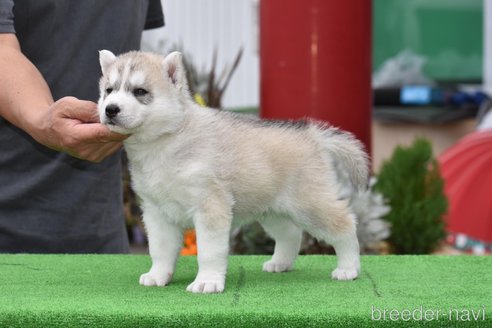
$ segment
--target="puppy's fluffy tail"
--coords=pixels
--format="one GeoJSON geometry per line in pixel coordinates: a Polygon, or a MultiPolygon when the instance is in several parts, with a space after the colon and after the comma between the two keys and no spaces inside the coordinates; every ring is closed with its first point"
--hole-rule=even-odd
{"type": "Polygon", "coordinates": [[[333,159],[334,166],[337,171],[340,180],[349,180],[355,190],[360,191],[366,190],[368,185],[369,163],[367,153],[365,152],[363,144],[350,133],[337,128],[324,125],[316,124],[318,129],[320,129],[323,137],[323,146],[333,159]]]}

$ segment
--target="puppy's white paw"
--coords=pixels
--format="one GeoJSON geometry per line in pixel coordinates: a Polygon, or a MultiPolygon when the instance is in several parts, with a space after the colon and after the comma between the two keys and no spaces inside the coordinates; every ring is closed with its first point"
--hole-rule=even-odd
{"type": "Polygon", "coordinates": [[[266,261],[263,265],[263,271],[272,273],[275,272],[282,272],[289,271],[292,267],[292,263],[275,261],[272,259],[273,260],[266,261]]]}
{"type": "Polygon", "coordinates": [[[206,280],[196,279],[195,281],[188,286],[186,290],[193,293],[221,293],[224,291],[225,285],[224,280],[218,280],[220,279],[214,280],[206,280]]]}
{"type": "Polygon", "coordinates": [[[357,278],[358,274],[358,270],[356,269],[344,269],[336,268],[332,273],[332,279],[337,280],[353,280],[357,278]]]}
{"type": "Polygon", "coordinates": [[[172,273],[162,273],[149,271],[148,273],[145,273],[140,276],[140,280],[139,281],[140,285],[147,286],[166,286],[170,282],[172,277],[172,273]]]}

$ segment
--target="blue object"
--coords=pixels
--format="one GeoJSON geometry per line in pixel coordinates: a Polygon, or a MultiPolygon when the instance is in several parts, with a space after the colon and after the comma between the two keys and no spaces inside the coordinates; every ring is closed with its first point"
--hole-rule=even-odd
{"type": "Polygon", "coordinates": [[[406,105],[428,105],[432,104],[437,105],[443,104],[444,100],[443,91],[440,89],[433,88],[428,86],[403,86],[400,91],[400,100],[401,104],[406,105]]]}
{"type": "Polygon", "coordinates": [[[400,103],[407,105],[423,105],[431,103],[431,99],[432,89],[426,86],[406,86],[401,88],[400,95],[400,103]]]}

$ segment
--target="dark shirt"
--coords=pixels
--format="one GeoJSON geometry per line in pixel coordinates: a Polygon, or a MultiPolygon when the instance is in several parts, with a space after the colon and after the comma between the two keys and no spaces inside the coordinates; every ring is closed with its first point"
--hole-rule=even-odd
{"type": "MultiPolygon", "coordinates": [[[[47,148],[37,143],[26,133],[0,117],[0,252],[65,253],[120,253],[128,251],[128,240],[124,221],[121,179],[121,151],[96,165],[47,148]]],[[[23,53],[39,70],[47,82],[55,100],[67,96],[94,101],[98,100],[98,81],[101,75],[97,50],[108,49],[116,54],[139,49],[143,28],[161,27],[164,23],[160,0],[0,0],[0,33],[16,33],[23,53]]]]}

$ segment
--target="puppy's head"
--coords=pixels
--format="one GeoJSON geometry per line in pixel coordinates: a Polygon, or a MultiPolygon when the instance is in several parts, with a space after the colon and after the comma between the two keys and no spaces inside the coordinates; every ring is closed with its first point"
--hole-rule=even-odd
{"type": "Polygon", "coordinates": [[[101,50],[100,55],[100,63],[103,75],[100,80],[100,98],[98,104],[99,115],[101,123],[106,124],[113,131],[124,134],[148,134],[157,136],[166,133],[170,133],[179,129],[182,123],[184,114],[183,108],[189,92],[181,54],[178,52],[174,52],[165,57],[154,54],[141,52],[131,52],[116,56],[108,50],[101,50]]]}

